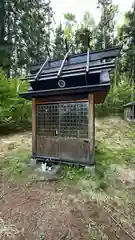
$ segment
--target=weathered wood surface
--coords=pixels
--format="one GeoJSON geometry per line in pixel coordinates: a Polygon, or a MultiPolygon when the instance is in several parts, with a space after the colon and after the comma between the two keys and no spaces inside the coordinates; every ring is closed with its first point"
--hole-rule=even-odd
{"type": "MultiPolygon", "coordinates": [[[[64,102],[66,103],[67,102],[88,102],[88,94],[84,95],[84,97],[80,96],[82,95],[77,95],[77,96],[72,94],[72,95],[55,96],[46,96],[46,98],[41,97],[37,98],[36,99],[36,104],[44,104],[55,103],[53,102],[57,103],[62,102],[60,103],[64,102]]],[[[93,93],[94,95],[94,103],[96,104],[103,103],[107,94],[109,90],[110,89],[103,91],[99,92],[95,92],[93,93]]]]}
{"type": "Polygon", "coordinates": [[[37,138],[36,133],[36,99],[32,99],[32,153],[34,154],[36,151],[36,136],[37,138]]]}
{"type": "Polygon", "coordinates": [[[74,161],[79,162],[88,162],[89,160],[89,143],[88,139],[86,140],[80,139],[66,138],[62,138],[54,137],[54,138],[42,136],[38,136],[37,139],[37,154],[38,156],[42,156],[57,158],[64,160],[74,161]]]}
{"type": "MultiPolygon", "coordinates": [[[[90,154],[92,154],[93,158],[94,161],[95,145],[95,109],[94,100],[94,96],[93,94],[89,94],[88,97],[88,101],[89,103],[88,108],[89,106],[88,112],[89,116],[88,114],[88,135],[90,142],[90,154]]],[[[91,159],[90,160],[91,162],[91,159]]]]}

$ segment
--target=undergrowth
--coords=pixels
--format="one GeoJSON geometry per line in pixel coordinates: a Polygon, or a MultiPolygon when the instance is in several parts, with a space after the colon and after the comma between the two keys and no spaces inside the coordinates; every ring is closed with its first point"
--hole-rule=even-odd
{"type": "Polygon", "coordinates": [[[11,180],[17,180],[24,172],[26,168],[26,165],[29,161],[31,156],[31,152],[27,150],[19,149],[21,150],[17,150],[11,153],[10,155],[4,156],[4,159],[1,158],[0,161],[0,170],[2,170],[4,171],[6,176],[11,180]]]}
{"type": "MultiPolygon", "coordinates": [[[[77,183],[81,181],[88,181],[90,186],[95,190],[106,190],[110,182],[109,180],[114,173],[115,175],[115,170],[117,165],[122,166],[122,165],[131,166],[134,164],[135,153],[135,149],[133,147],[129,148],[115,149],[107,148],[105,145],[98,142],[98,145],[96,146],[95,157],[95,161],[96,163],[94,169],[93,167],[87,168],[78,166],[70,165],[64,165],[62,166],[60,174],[61,174],[62,181],[77,183]]],[[[18,149],[3,157],[3,160],[1,157],[0,166],[0,170],[4,170],[9,179],[16,179],[21,176],[26,169],[26,163],[28,163],[31,157],[31,151],[22,149],[18,149]]],[[[86,182],[85,183],[87,186],[86,182]]]]}
{"type": "Polygon", "coordinates": [[[126,148],[122,149],[118,149],[114,151],[114,149],[106,148],[103,144],[99,144],[96,148],[95,158],[96,162],[94,170],[92,169],[94,168],[87,168],[78,166],[78,167],[73,165],[65,166],[64,166],[62,170],[62,174],[63,178],[67,181],[70,181],[77,182],[81,180],[85,181],[85,187],[87,187],[86,181],[88,180],[89,184],[93,190],[103,190],[105,191],[110,185],[109,179],[113,171],[114,173],[116,167],[117,169],[117,165],[123,166],[122,165],[129,167],[128,166],[128,165],[132,165],[134,161],[135,154],[135,150],[134,148],[130,148],[126,149],[126,148]],[[115,168],[112,168],[112,166],[116,166],[115,168]]]}

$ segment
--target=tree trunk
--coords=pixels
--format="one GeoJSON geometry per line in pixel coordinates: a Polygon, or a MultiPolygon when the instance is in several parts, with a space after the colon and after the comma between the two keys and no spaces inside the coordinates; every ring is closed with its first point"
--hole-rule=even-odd
{"type": "Polygon", "coordinates": [[[0,44],[1,46],[4,42],[5,32],[5,10],[4,6],[5,8],[4,0],[1,0],[0,3],[0,44]]]}

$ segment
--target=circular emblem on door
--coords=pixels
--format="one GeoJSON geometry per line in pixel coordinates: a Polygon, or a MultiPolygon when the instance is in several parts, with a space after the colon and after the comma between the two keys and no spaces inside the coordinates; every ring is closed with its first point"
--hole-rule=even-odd
{"type": "Polygon", "coordinates": [[[64,80],[60,80],[58,81],[58,85],[60,88],[64,88],[66,86],[66,82],[64,80]]]}

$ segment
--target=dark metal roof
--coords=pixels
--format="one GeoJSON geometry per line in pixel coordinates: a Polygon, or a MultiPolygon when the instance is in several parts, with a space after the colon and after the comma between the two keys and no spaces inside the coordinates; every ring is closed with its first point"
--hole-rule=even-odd
{"type": "Polygon", "coordinates": [[[27,93],[20,93],[20,96],[25,97],[23,98],[30,99],[35,97],[58,96],[62,96],[63,94],[70,95],[70,94],[75,95],[86,95],[91,92],[102,91],[102,92],[106,91],[110,85],[109,73],[115,66],[114,59],[118,56],[120,52],[121,46],[118,46],[113,48],[90,52],[89,46],[87,52],[83,54],[75,55],[70,56],[69,52],[66,53],[63,60],[51,60],[49,55],[45,61],[35,65],[31,66],[30,71],[32,73],[22,80],[27,80],[30,84],[31,88],[29,89],[27,93]],[[62,82],[63,86],[59,83],[62,82]]]}
{"type": "MultiPolygon", "coordinates": [[[[116,47],[105,49],[104,50],[92,51],[89,52],[90,60],[90,61],[94,61],[108,59],[114,58],[118,56],[121,50],[121,47],[123,46],[116,46],[116,47]]],[[[67,65],[71,65],[76,64],[85,63],[86,66],[87,53],[88,52],[81,54],[76,54],[71,56],[70,55],[68,60],[65,64],[65,66],[67,65]]],[[[45,69],[54,68],[60,67],[62,63],[63,59],[59,60],[51,60],[50,65],[46,66],[45,69]]],[[[36,63],[30,66],[30,72],[33,73],[38,71],[44,62],[45,60],[39,63],[36,63]]]]}
{"type": "MultiPolygon", "coordinates": [[[[62,79],[68,77],[73,76],[71,77],[78,75],[87,73],[86,72],[86,61],[84,64],[80,64],[73,66],[75,65],[69,65],[64,67],[62,73],[62,79]]],[[[113,62],[110,62],[106,63],[100,63],[94,64],[90,66],[89,67],[89,73],[91,74],[97,72],[101,71],[100,72],[104,70],[109,71],[115,67],[115,63],[113,62]]],[[[39,80],[40,81],[42,80],[57,79],[58,68],[55,68],[51,69],[43,70],[43,71],[39,77],[38,81],[39,80]]],[[[35,81],[36,74],[32,74],[27,76],[28,81],[31,82],[35,81]]]]}

